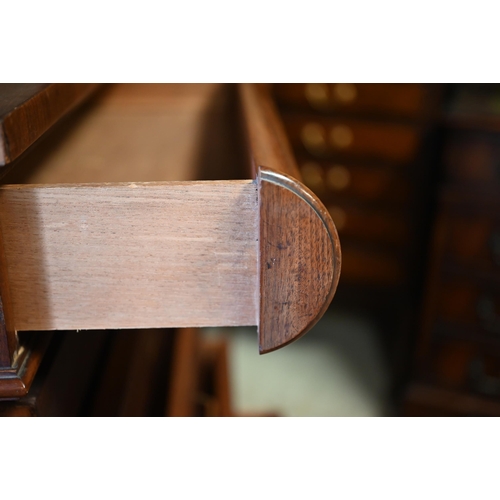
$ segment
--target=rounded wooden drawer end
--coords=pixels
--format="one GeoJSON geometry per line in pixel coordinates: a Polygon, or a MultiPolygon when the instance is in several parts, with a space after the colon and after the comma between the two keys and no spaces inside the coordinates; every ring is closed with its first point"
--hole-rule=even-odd
{"type": "Polygon", "coordinates": [[[330,215],[319,199],[304,185],[292,177],[261,166],[259,175],[260,199],[260,296],[258,326],[259,330],[259,350],[261,354],[271,352],[288,344],[304,335],[321,317],[328,307],[335,293],[340,276],[341,260],[340,243],[335,225],[330,215]]]}

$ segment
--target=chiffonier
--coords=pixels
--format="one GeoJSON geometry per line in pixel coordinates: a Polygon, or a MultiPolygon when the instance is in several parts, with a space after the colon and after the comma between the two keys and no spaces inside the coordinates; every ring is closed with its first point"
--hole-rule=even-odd
{"type": "Polygon", "coordinates": [[[405,394],[403,412],[410,415],[500,415],[500,105],[500,85],[449,85],[440,123],[441,137],[436,167],[439,172],[437,204],[433,224],[419,338],[415,354],[415,371],[413,379],[405,394]]]}
{"type": "Polygon", "coordinates": [[[408,377],[412,343],[417,333],[418,304],[425,265],[426,240],[431,217],[435,174],[432,164],[434,160],[437,134],[437,115],[443,92],[443,86],[418,84],[376,84],[315,83],[311,84],[276,84],[273,91],[304,181],[320,196],[335,222],[342,241],[343,263],[342,280],[335,302],[342,310],[365,316],[376,322],[396,386],[408,377]]]}
{"type": "Polygon", "coordinates": [[[264,354],[289,344],[309,330],[327,309],[337,288],[341,263],[339,239],[330,214],[313,191],[303,185],[280,120],[265,85],[117,85],[105,86],[61,84],[9,85],[0,86],[0,156],[2,183],[0,190],[0,293],[2,305],[0,328],[0,408],[1,414],[58,415],[229,414],[224,345],[204,345],[197,333],[197,327],[257,325],[259,351],[264,354]]]}
{"type": "Polygon", "coordinates": [[[461,85],[312,83],[314,84],[274,84],[274,93],[304,181],[320,196],[335,222],[342,240],[343,262],[342,280],[335,303],[358,314],[367,314],[378,321],[392,371],[395,391],[394,400],[397,413],[408,415],[500,415],[500,89],[498,85],[461,85]]]}

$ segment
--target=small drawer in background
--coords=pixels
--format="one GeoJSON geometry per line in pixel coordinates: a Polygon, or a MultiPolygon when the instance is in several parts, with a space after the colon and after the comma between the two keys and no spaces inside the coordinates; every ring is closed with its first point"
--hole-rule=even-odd
{"type": "Polygon", "coordinates": [[[305,152],[316,158],[349,158],[366,160],[385,161],[395,163],[409,163],[415,159],[419,144],[419,136],[417,128],[411,126],[381,123],[373,123],[369,121],[329,119],[318,117],[307,117],[286,115],[284,121],[287,133],[292,145],[297,152],[305,152]]]}
{"type": "Polygon", "coordinates": [[[274,84],[274,93],[278,102],[282,105],[309,111],[362,113],[402,117],[417,117],[423,112],[425,101],[425,90],[422,84],[363,84],[341,83],[303,83],[301,84],[274,84]]]}

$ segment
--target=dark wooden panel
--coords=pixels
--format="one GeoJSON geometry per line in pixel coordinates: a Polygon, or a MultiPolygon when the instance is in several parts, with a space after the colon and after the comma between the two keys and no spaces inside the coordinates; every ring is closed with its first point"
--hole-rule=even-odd
{"type": "Polygon", "coordinates": [[[488,133],[482,133],[474,131],[452,130],[449,133],[443,152],[443,161],[448,178],[451,182],[482,183],[495,183],[500,185],[500,134],[488,133]]]}
{"type": "Polygon", "coordinates": [[[306,117],[287,113],[284,117],[285,126],[293,147],[299,152],[308,153],[317,158],[351,158],[361,160],[372,160],[405,163],[414,161],[420,141],[418,130],[412,126],[371,122],[367,121],[310,116],[306,117]]]}
{"type": "Polygon", "coordinates": [[[176,331],[173,347],[172,367],[169,384],[169,391],[166,410],[165,411],[166,416],[178,417],[187,416],[196,416],[198,405],[197,396],[199,391],[200,379],[200,367],[201,345],[200,332],[198,329],[190,328],[188,329],[181,329],[176,331]]]}
{"type": "Polygon", "coordinates": [[[491,334],[497,337],[500,345],[500,285],[493,285],[470,278],[460,277],[452,277],[445,280],[440,286],[440,290],[437,319],[443,321],[462,324],[470,329],[491,334]]]}
{"type": "Polygon", "coordinates": [[[500,349],[493,350],[472,341],[460,340],[438,340],[431,345],[430,352],[426,362],[420,369],[422,379],[448,389],[468,391],[478,394],[496,397],[500,396],[500,349]]]}
{"type": "Polygon", "coordinates": [[[404,284],[407,279],[407,273],[405,267],[405,263],[398,254],[364,248],[357,245],[351,245],[344,241],[342,245],[342,279],[341,283],[347,283],[365,286],[366,285],[399,286],[404,284]]]}
{"type": "Polygon", "coordinates": [[[339,200],[352,201],[382,205],[388,205],[407,206],[413,199],[413,191],[408,174],[405,169],[382,166],[363,165],[337,162],[333,161],[319,161],[308,158],[299,158],[298,162],[304,183],[318,195],[325,204],[339,200]]]}
{"type": "Polygon", "coordinates": [[[339,202],[335,204],[331,203],[327,204],[327,208],[335,224],[341,238],[349,238],[350,240],[400,248],[407,247],[411,244],[411,232],[405,214],[394,211],[378,209],[339,202]]]}
{"type": "Polygon", "coordinates": [[[64,115],[81,102],[96,88],[96,84],[0,84],[0,166],[4,166],[13,161],[18,157],[64,115]]]}
{"type": "Polygon", "coordinates": [[[409,389],[405,399],[402,411],[403,416],[500,416],[500,403],[497,401],[462,392],[445,389],[422,384],[412,384],[409,389]]]}
{"type": "Polygon", "coordinates": [[[306,83],[302,84],[276,84],[273,89],[278,102],[285,106],[289,106],[307,111],[311,110],[329,113],[359,113],[414,117],[422,113],[425,105],[425,90],[423,85],[417,84],[357,84],[335,83],[306,83]]]}

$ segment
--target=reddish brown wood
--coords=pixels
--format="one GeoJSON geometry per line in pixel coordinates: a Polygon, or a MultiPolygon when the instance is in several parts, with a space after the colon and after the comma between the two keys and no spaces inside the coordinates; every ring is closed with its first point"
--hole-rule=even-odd
{"type": "Polygon", "coordinates": [[[260,186],[260,296],[259,323],[259,349],[261,353],[270,352],[291,342],[306,333],[321,317],[331,302],[339,280],[341,261],[339,239],[333,222],[327,211],[315,195],[293,178],[270,170],[261,169],[259,178],[260,186]]]}
{"type": "Polygon", "coordinates": [[[28,393],[29,389],[42,360],[50,340],[52,334],[47,332],[39,332],[35,336],[31,335],[29,337],[23,336],[16,351],[13,356],[11,363],[12,366],[5,367],[0,370],[0,399],[6,399],[23,397],[28,393]]]}
{"type": "Polygon", "coordinates": [[[325,118],[321,116],[306,116],[284,115],[284,121],[291,144],[304,154],[309,154],[320,159],[340,159],[354,159],[358,161],[374,160],[398,163],[409,163],[414,159],[420,144],[419,130],[416,126],[381,123],[376,123],[348,118],[344,119],[334,118],[325,118]]]}
{"type": "Polygon", "coordinates": [[[335,226],[330,215],[318,198],[298,180],[300,175],[277,112],[265,88],[249,84],[240,86],[244,122],[252,167],[258,182],[260,202],[260,246],[259,269],[260,276],[259,339],[259,353],[267,353],[286,345],[306,333],[318,320],[330,304],[339,281],[341,262],[340,243],[335,226]]]}
{"type": "Polygon", "coordinates": [[[295,107],[300,109],[327,112],[341,112],[405,116],[417,116],[422,113],[425,105],[425,87],[420,84],[380,84],[311,83],[307,84],[274,84],[274,90],[277,98],[281,104],[295,107]]]}
{"type": "Polygon", "coordinates": [[[492,416],[496,416],[500,415],[500,404],[498,401],[462,392],[417,383],[410,386],[405,401],[403,409],[403,416],[492,416]]]}
{"type": "Polygon", "coordinates": [[[269,167],[292,176],[296,179],[302,180],[298,169],[283,126],[277,112],[275,105],[265,87],[249,84],[240,85],[240,98],[242,103],[244,126],[254,179],[258,174],[258,167],[265,166],[269,167]]]}
{"type": "Polygon", "coordinates": [[[1,84],[0,89],[0,167],[8,164],[17,158],[63,116],[86,98],[98,86],[95,84],[1,84]]]}
{"type": "Polygon", "coordinates": [[[196,395],[199,383],[200,361],[200,345],[199,330],[194,328],[176,330],[176,332],[173,350],[173,361],[168,392],[169,390],[166,412],[166,416],[178,417],[185,416],[196,416],[196,395]]]}

